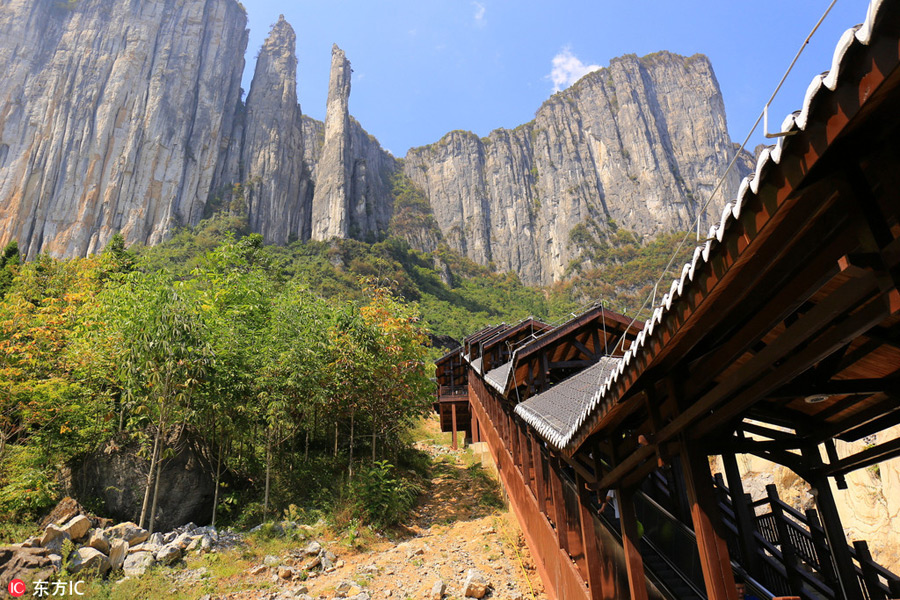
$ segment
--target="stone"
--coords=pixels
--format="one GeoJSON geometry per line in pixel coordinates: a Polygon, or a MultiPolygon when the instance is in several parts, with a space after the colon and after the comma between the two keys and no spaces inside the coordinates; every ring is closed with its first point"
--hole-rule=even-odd
{"type": "Polygon", "coordinates": [[[267,566],[272,567],[276,566],[281,563],[281,559],[275,556],[271,555],[264,556],[263,564],[267,566]]]}
{"type": "Polygon", "coordinates": [[[77,515],[64,525],[62,529],[67,532],[74,541],[80,540],[85,537],[91,527],[91,522],[89,518],[83,515],[77,515]]]}
{"type": "Polygon", "coordinates": [[[47,526],[39,542],[40,546],[47,549],[56,554],[60,554],[62,546],[65,540],[71,540],[70,534],[57,525],[52,524],[47,526]]]}
{"type": "Polygon", "coordinates": [[[91,547],[87,546],[78,549],[70,556],[68,568],[72,573],[79,573],[83,572],[92,573],[96,573],[102,576],[110,571],[111,565],[108,557],[101,552],[91,547]]]}
{"type": "Polygon", "coordinates": [[[154,566],[156,562],[152,554],[148,552],[140,552],[134,554],[128,555],[123,564],[123,569],[126,576],[131,577],[137,577],[142,575],[150,568],[154,566]]]}
{"type": "Polygon", "coordinates": [[[185,550],[190,544],[193,540],[193,536],[188,532],[184,532],[177,536],[170,544],[171,545],[178,546],[181,551],[185,550]]]}
{"type": "Polygon", "coordinates": [[[431,600],[442,600],[443,597],[446,590],[446,584],[441,580],[437,580],[434,584],[431,589],[430,596],[429,596],[431,600]]]}
{"type": "Polygon", "coordinates": [[[26,581],[42,579],[48,579],[59,569],[54,567],[53,554],[45,548],[0,547],[0,581],[4,585],[13,579],[21,579],[26,581]]]}
{"type": "Polygon", "coordinates": [[[321,557],[315,556],[309,560],[303,565],[303,569],[308,571],[320,566],[321,566],[322,562],[321,557]]]}
{"type": "Polygon", "coordinates": [[[80,514],[85,514],[88,512],[73,498],[68,496],[60,500],[54,508],[41,522],[41,527],[46,528],[48,524],[53,524],[61,526],[69,521],[74,517],[80,514]]]}
{"type": "Polygon", "coordinates": [[[302,554],[307,555],[318,555],[322,551],[322,547],[320,543],[316,541],[311,541],[307,546],[302,549],[302,554]]]}
{"type": "Polygon", "coordinates": [[[183,557],[183,552],[180,546],[176,543],[172,543],[162,548],[156,555],[157,562],[166,566],[171,565],[179,561],[183,557]]]}
{"type": "Polygon", "coordinates": [[[488,581],[482,573],[476,569],[470,569],[463,585],[463,596],[480,599],[486,595],[490,585],[488,581]]]}
{"type": "Polygon", "coordinates": [[[148,543],[155,546],[163,546],[170,542],[174,539],[174,535],[171,536],[171,539],[166,539],[166,537],[163,533],[159,532],[155,532],[151,534],[147,540],[148,543]]]}
{"type": "Polygon", "coordinates": [[[102,530],[94,529],[88,538],[87,545],[94,548],[104,554],[109,554],[110,550],[110,539],[104,534],[102,530]]]}
{"type": "Polygon", "coordinates": [[[295,573],[293,569],[289,567],[285,566],[278,567],[278,575],[281,579],[288,580],[292,579],[294,577],[295,573]]]}
{"type": "Polygon", "coordinates": [[[128,542],[121,539],[115,539],[110,542],[109,558],[112,570],[115,571],[122,569],[126,559],[126,554],[129,548],[128,542]]]}
{"type": "Polygon", "coordinates": [[[259,565],[249,570],[248,574],[251,576],[258,576],[263,574],[270,568],[265,565],[259,565]]]}
{"type": "Polygon", "coordinates": [[[150,533],[146,530],[138,526],[132,522],[123,522],[105,530],[106,535],[111,539],[122,539],[129,543],[131,547],[149,540],[150,533]]]}

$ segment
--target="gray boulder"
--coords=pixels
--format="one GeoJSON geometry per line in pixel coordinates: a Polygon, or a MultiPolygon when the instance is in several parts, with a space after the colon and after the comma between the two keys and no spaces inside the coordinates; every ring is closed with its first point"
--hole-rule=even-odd
{"type": "Polygon", "coordinates": [[[125,522],[109,528],[105,532],[110,539],[121,539],[128,542],[131,547],[144,542],[150,537],[149,532],[132,522],[125,522]]]}
{"type": "Polygon", "coordinates": [[[47,549],[52,553],[61,554],[62,543],[66,540],[71,540],[70,534],[57,525],[51,524],[46,529],[39,542],[41,547],[47,549]]]}
{"type": "Polygon", "coordinates": [[[123,567],[125,575],[131,577],[135,577],[143,575],[147,570],[156,564],[156,562],[152,554],[148,552],[140,552],[130,555],[125,559],[123,567]]]}
{"type": "Polygon", "coordinates": [[[126,555],[129,548],[128,542],[117,538],[110,543],[109,558],[112,570],[116,571],[122,569],[126,559],[126,555]]]}
{"type": "Polygon", "coordinates": [[[76,515],[61,528],[68,533],[73,540],[79,540],[85,537],[91,527],[91,521],[85,515],[76,515]]]}
{"type": "Polygon", "coordinates": [[[95,572],[102,576],[109,572],[111,568],[110,560],[106,555],[91,547],[87,546],[79,549],[70,556],[69,569],[72,573],[79,573],[83,571],[90,572],[95,572]]]}
{"type": "Polygon", "coordinates": [[[181,559],[183,555],[183,552],[179,544],[173,543],[162,548],[156,555],[156,561],[163,565],[172,565],[181,559]]]}

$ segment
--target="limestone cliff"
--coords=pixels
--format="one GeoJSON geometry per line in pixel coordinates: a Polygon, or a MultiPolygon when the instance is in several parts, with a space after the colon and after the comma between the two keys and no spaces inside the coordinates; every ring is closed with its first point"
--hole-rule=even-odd
{"type": "Polygon", "coordinates": [[[310,178],[303,159],[303,132],[300,107],[297,100],[297,78],[296,37],[293,29],[281,16],[261,49],[246,103],[240,153],[242,170],[239,179],[244,185],[246,207],[250,229],[262,234],[266,242],[280,244],[303,237],[305,227],[309,220],[309,204],[310,178]]]}
{"type": "Polygon", "coordinates": [[[316,170],[316,186],[312,206],[312,239],[323,240],[335,237],[345,238],[350,236],[350,205],[352,169],[350,154],[350,132],[349,101],[351,73],[350,64],[341,48],[334,44],[332,51],[330,78],[326,110],[323,151],[316,170]]]}
{"type": "MultiPolygon", "coordinates": [[[[297,96],[296,34],[281,18],[260,50],[246,103],[241,100],[240,81],[247,38],[246,16],[236,0],[201,0],[187,4],[169,0],[77,0],[7,0],[0,15],[0,66],[6,74],[0,92],[0,244],[16,238],[29,257],[45,250],[61,257],[94,253],[119,229],[129,242],[157,243],[179,225],[192,225],[218,209],[245,212],[250,228],[272,243],[335,237],[375,239],[402,222],[401,235],[421,250],[434,250],[442,240],[479,263],[515,271],[529,283],[548,283],[561,278],[614,223],[645,235],[689,227],[732,155],[720,91],[707,58],[685,58],[664,52],[641,58],[626,55],[545,102],[532,121],[513,130],[496,130],[483,140],[468,132],[452,132],[435,144],[411,150],[404,161],[397,161],[349,115],[351,67],[343,51],[334,45],[325,125],[302,115],[297,96]],[[402,169],[405,199],[399,203],[397,170],[402,169]]],[[[722,204],[733,196],[742,172],[737,168],[703,218],[717,217],[722,204]]]]}
{"type": "MultiPolygon", "coordinates": [[[[493,262],[498,269],[513,270],[530,283],[548,283],[561,277],[570,262],[579,258],[581,249],[569,239],[577,224],[589,222],[599,236],[610,221],[644,235],[688,229],[736,151],[728,136],[722,97],[709,60],[702,55],[687,58],[663,52],[641,58],[632,55],[613,60],[608,68],[589,74],[569,89],[554,95],[537,111],[536,119],[513,130],[498,129],[482,140],[468,132],[452,132],[435,144],[409,151],[404,172],[426,192],[443,235],[451,246],[482,265],[493,262]]],[[[724,191],[703,214],[703,231],[735,194],[743,173],[737,168],[725,180],[724,191]]]]}
{"type": "Polygon", "coordinates": [[[246,16],[235,0],[153,1],[80,0],[72,3],[53,0],[8,0],[0,13],[0,66],[4,72],[0,95],[0,244],[15,238],[30,257],[44,251],[61,256],[82,255],[99,250],[113,233],[120,229],[129,242],[156,243],[177,224],[194,222],[201,217],[240,96],[240,82],[247,39],[246,16]]]}

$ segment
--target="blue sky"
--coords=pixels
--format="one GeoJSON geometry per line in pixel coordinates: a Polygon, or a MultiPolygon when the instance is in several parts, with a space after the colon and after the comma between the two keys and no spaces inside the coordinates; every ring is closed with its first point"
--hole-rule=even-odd
{"type": "MultiPolygon", "coordinates": [[[[281,13],[297,31],[298,95],[303,113],[322,120],[324,115],[332,42],[344,49],[353,69],[350,111],[385,147],[401,158],[410,147],[432,143],[453,129],[471,130],[482,136],[499,127],[511,128],[533,119],[536,109],[554,92],[553,68],[556,57],[558,86],[579,72],[578,66],[607,65],[610,59],[628,53],[643,55],[663,49],[688,56],[700,52],[710,57],[724,96],[731,137],[741,143],[795,54],[832,0],[757,0],[750,2],[699,0],[609,0],[541,2],[530,0],[359,0],[303,1],[243,0],[249,16],[250,37],[244,86],[248,91],[258,49],[281,13]]],[[[835,44],[845,29],[864,20],[868,0],[838,0],[770,109],[770,128],[778,127],[786,114],[799,108],[812,75],[829,69],[835,44]]],[[[764,142],[761,125],[748,147],[764,142]]]]}

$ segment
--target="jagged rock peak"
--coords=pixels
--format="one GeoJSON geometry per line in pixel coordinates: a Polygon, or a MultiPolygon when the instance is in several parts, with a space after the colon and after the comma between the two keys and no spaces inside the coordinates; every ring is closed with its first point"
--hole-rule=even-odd
{"type": "Polygon", "coordinates": [[[303,163],[302,115],[297,100],[297,75],[296,36],[293,29],[282,16],[273,27],[260,52],[247,100],[241,155],[243,168],[240,178],[245,187],[248,219],[251,229],[262,234],[268,243],[284,244],[293,238],[302,238],[309,214],[308,179],[303,163]]]}
{"type": "Polygon", "coordinates": [[[312,208],[312,239],[324,240],[336,237],[344,238],[349,237],[350,187],[351,173],[349,98],[352,70],[343,50],[334,44],[332,48],[332,56],[326,112],[324,142],[321,160],[316,169],[316,185],[312,208]]]}

